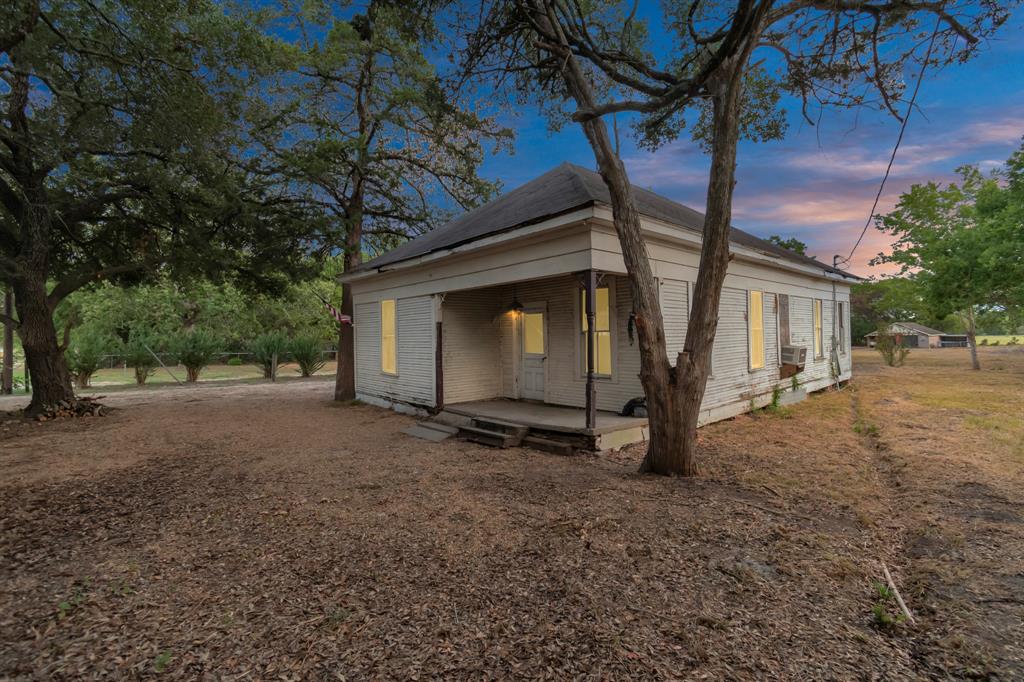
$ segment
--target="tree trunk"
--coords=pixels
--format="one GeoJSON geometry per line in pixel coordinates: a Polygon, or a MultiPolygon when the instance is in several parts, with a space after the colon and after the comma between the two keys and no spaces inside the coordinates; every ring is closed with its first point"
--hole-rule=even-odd
{"type": "Polygon", "coordinates": [[[3,311],[6,318],[3,333],[3,365],[0,369],[0,394],[9,395],[13,393],[13,372],[14,350],[13,338],[14,328],[10,320],[14,316],[13,305],[13,294],[9,288],[5,290],[3,311]]]}
{"type": "Polygon", "coordinates": [[[665,452],[649,451],[642,468],[659,473],[674,472],[681,466],[683,475],[696,475],[697,431],[700,411],[710,370],[712,351],[717,329],[719,304],[730,257],[729,248],[732,197],[735,184],[736,153],[739,135],[740,96],[743,88],[743,68],[748,52],[744,51],[724,63],[710,85],[713,111],[711,164],[700,260],[683,352],[679,354],[675,369],[676,387],[675,401],[678,411],[679,453],[672,450],[665,452]]]}
{"type": "Polygon", "coordinates": [[[977,370],[981,369],[980,363],[977,352],[976,333],[975,318],[973,310],[973,305],[969,306],[965,316],[966,330],[971,357],[972,369],[977,370]]]}
{"type": "MultiPolygon", "coordinates": [[[[335,401],[350,401],[356,399],[354,363],[354,324],[340,324],[338,345],[335,396],[335,401]]],[[[349,209],[350,213],[358,216],[358,221],[351,221],[346,231],[346,241],[344,269],[349,272],[361,263],[362,192],[360,181],[349,209]]],[[[342,295],[340,312],[354,320],[354,306],[351,287],[346,284],[342,288],[342,295]]]]}
{"type": "MultiPolygon", "coordinates": [[[[353,188],[349,203],[345,208],[346,220],[344,263],[345,272],[349,272],[361,263],[363,218],[365,194],[365,175],[372,118],[368,100],[374,64],[372,53],[364,63],[357,86],[356,101],[356,112],[359,119],[359,138],[361,142],[353,175],[353,188]]],[[[354,324],[339,324],[335,396],[335,401],[349,401],[356,399],[354,361],[354,324]]],[[[354,304],[350,286],[343,285],[340,312],[354,321],[354,304]]]]}
{"type": "Polygon", "coordinates": [[[26,412],[27,416],[34,416],[44,411],[46,407],[65,401],[74,401],[72,378],[66,363],[63,350],[59,345],[55,326],[47,298],[46,286],[43,273],[31,272],[20,278],[14,285],[15,301],[20,325],[18,330],[32,383],[32,397],[26,412]]]}
{"type": "MultiPolygon", "coordinates": [[[[711,351],[717,328],[719,302],[729,259],[729,237],[739,119],[739,99],[743,82],[743,67],[751,49],[749,45],[722,64],[712,84],[714,113],[711,170],[700,264],[684,350],[677,356],[675,368],[669,361],[658,287],[651,268],[627,174],[611,143],[605,124],[599,117],[581,122],[593,150],[601,174],[609,190],[615,225],[631,286],[641,362],[640,379],[645,392],[650,432],[648,450],[640,470],[659,474],[691,476],[698,474],[696,429],[710,367],[711,351]]],[[[566,53],[563,73],[568,91],[581,109],[593,110],[594,101],[590,83],[574,57],[566,53]]]]}

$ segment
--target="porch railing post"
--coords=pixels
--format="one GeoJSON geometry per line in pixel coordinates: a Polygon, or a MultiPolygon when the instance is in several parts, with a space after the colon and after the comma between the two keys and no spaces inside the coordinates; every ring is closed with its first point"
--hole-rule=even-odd
{"type": "Polygon", "coordinates": [[[596,292],[597,274],[595,270],[591,269],[585,272],[585,310],[587,322],[586,375],[586,428],[591,429],[596,428],[596,389],[594,377],[595,371],[595,352],[596,292]]]}

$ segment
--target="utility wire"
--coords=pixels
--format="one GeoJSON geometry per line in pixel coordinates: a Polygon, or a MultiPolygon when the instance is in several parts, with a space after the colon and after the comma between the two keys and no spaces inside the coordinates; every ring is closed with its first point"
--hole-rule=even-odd
{"type": "Polygon", "coordinates": [[[848,264],[861,242],[873,219],[887,180],[889,176],[898,150],[900,146],[922,82],[924,73],[931,55],[941,22],[941,16],[936,19],[936,25],[930,40],[929,45],[910,100],[908,104],[907,111],[902,120],[899,134],[893,149],[885,172],[874,200],[871,210],[859,236],[846,258],[840,258],[837,262],[848,264]]]}

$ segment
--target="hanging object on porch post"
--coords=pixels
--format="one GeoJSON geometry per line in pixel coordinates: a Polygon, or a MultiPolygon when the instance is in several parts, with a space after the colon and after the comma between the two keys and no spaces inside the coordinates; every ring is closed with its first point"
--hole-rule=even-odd
{"type": "Polygon", "coordinates": [[[587,323],[586,374],[586,428],[591,429],[596,428],[596,388],[594,379],[595,369],[595,345],[596,302],[597,272],[592,269],[585,272],[585,308],[587,323]]]}

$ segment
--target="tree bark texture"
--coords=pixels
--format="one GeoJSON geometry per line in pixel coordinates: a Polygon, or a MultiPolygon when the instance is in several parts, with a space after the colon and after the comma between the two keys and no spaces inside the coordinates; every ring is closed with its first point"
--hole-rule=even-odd
{"type": "Polygon", "coordinates": [[[74,393],[71,376],[64,357],[64,349],[59,346],[57,334],[47,297],[46,284],[42,270],[38,274],[27,273],[14,284],[15,300],[20,324],[18,330],[31,380],[32,388],[31,401],[25,412],[29,416],[34,416],[44,411],[48,407],[63,401],[74,401],[74,393]]]}
{"type": "MultiPolygon", "coordinates": [[[[691,476],[698,474],[696,429],[710,367],[711,352],[717,328],[719,303],[729,260],[729,238],[743,72],[753,40],[722,64],[711,83],[714,116],[711,169],[700,263],[684,350],[678,354],[674,368],[669,361],[658,286],[651,267],[628,177],[602,119],[595,118],[581,122],[610,195],[614,221],[631,286],[641,363],[640,379],[646,396],[650,434],[647,453],[640,470],[659,474],[691,476]]],[[[589,80],[574,57],[566,51],[563,75],[570,95],[581,109],[592,110],[595,104],[589,80]]],[[[545,13],[541,3],[534,5],[539,14],[545,13]]],[[[549,16],[548,26],[558,28],[549,16]]]]}
{"type": "MultiPolygon", "coordinates": [[[[359,131],[362,144],[357,153],[356,164],[352,175],[353,183],[351,195],[345,209],[345,237],[344,266],[345,272],[349,272],[361,264],[362,246],[362,234],[365,194],[365,173],[368,151],[366,147],[371,137],[372,116],[368,101],[373,71],[374,61],[371,55],[364,65],[357,84],[356,101],[356,112],[359,119],[359,131]]],[[[335,401],[350,401],[356,398],[355,381],[354,304],[350,286],[345,284],[342,288],[341,313],[353,320],[353,324],[339,324],[339,331],[335,394],[335,401]]]]}
{"type": "Polygon", "coordinates": [[[14,350],[13,338],[14,334],[14,327],[11,321],[14,315],[13,304],[13,294],[9,288],[4,292],[4,309],[5,321],[3,333],[3,365],[0,369],[0,394],[9,395],[13,393],[13,372],[14,350]]]}

